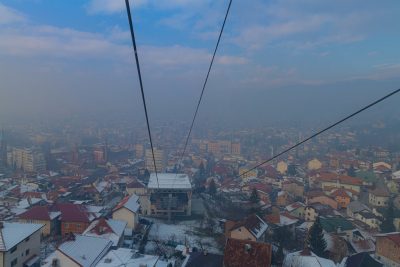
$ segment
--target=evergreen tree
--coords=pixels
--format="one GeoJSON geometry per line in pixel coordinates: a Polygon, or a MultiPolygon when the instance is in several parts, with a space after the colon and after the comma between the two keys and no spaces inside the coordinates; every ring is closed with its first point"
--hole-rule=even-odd
{"type": "Polygon", "coordinates": [[[388,206],[385,213],[384,219],[380,227],[381,227],[381,231],[384,233],[393,232],[395,231],[394,220],[394,210],[393,201],[390,197],[389,201],[388,206]]]}
{"type": "Polygon", "coordinates": [[[327,244],[324,238],[323,229],[320,220],[319,216],[318,216],[315,221],[312,227],[310,228],[309,233],[308,240],[308,244],[311,250],[317,255],[321,257],[324,257],[326,248],[327,248],[327,244]]]}
{"type": "Polygon", "coordinates": [[[249,200],[253,203],[256,204],[260,201],[257,190],[255,189],[257,188],[253,188],[253,189],[250,196],[249,200]]]}
{"type": "Polygon", "coordinates": [[[208,189],[208,193],[213,196],[215,196],[217,191],[216,186],[214,179],[211,179],[208,189]]]}

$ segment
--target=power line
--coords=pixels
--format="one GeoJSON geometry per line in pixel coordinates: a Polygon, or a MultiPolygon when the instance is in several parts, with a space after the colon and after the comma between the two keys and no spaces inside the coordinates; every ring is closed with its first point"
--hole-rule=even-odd
{"type": "Polygon", "coordinates": [[[211,69],[212,68],[216,53],[218,49],[221,38],[225,25],[230,9],[232,2],[232,0],[230,0],[228,6],[221,29],[219,33],[218,39],[216,44],[210,64],[208,70],[202,89],[197,105],[195,111],[189,130],[185,143],[183,151],[180,158],[179,163],[182,161],[187,148],[188,143],[198,112],[203,96],[205,89],[205,88],[207,84],[211,69]]]}
{"type": "Polygon", "coordinates": [[[129,0],[125,0],[130,30],[132,41],[135,57],[140,86],[142,99],[143,104],[145,113],[147,127],[151,148],[154,167],[155,172],[157,181],[157,185],[159,188],[159,185],[157,169],[155,158],[154,149],[153,145],[152,138],[149,121],[145,97],[143,86],[142,78],[140,68],[139,60],[137,50],[136,42],[134,32],[129,3],[129,0]]]}
{"type": "Polygon", "coordinates": [[[297,147],[323,133],[340,124],[349,119],[370,108],[375,105],[392,96],[400,92],[400,89],[398,89],[394,91],[377,100],[373,102],[353,113],[332,124],[329,126],[317,132],[305,139],[300,142],[299,142],[285,150],[264,161],[260,163],[248,170],[239,175],[238,177],[240,177],[267,163],[275,159],[288,152],[297,147]]]}

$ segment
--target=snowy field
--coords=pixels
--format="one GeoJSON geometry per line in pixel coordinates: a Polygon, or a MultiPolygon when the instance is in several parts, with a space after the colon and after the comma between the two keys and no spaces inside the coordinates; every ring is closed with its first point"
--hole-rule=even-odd
{"type": "Polygon", "coordinates": [[[183,245],[187,244],[190,248],[194,247],[201,248],[201,246],[205,249],[210,252],[217,253],[221,253],[221,252],[216,241],[213,237],[209,236],[202,231],[202,227],[201,220],[182,221],[171,223],[170,224],[163,220],[159,220],[151,219],[153,222],[149,235],[148,239],[149,241],[145,247],[146,252],[154,252],[161,243],[165,248],[169,243],[169,247],[174,248],[173,244],[179,244],[183,245]]]}

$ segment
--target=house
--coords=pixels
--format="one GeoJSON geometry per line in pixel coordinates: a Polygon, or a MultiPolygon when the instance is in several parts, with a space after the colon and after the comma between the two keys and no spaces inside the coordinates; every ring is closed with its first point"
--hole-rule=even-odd
{"type": "MultiPolygon", "coordinates": [[[[226,238],[232,238],[244,240],[261,241],[265,241],[265,234],[268,228],[268,224],[257,215],[254,214],[249,216],[243,220],[235,223],[226,231],[227,235],[226,238]]],[[[230,224],[225,224],[228,225],[230,224]]]]}
{"type": "Polygon", "coordinates": [[[372,212],[368,210],[363,210],[356,213],[355,212],[354,218],[364,223],[373,229],[378,229],[380,224],[380,219],[372,212]]]}
{"type": "Polygon", "coordinates": [[[312,252],[307,248],[303,250],[292,253],[287,254],[283,262],[283,267],[318,267],[322,266],[325,267],[336,267],[337,265],[332,261],[318,256],[312,252]]]}
{"type": "Polygon", "coordinates": [[[386,266],[392,267],[400,265],[400,232],[392,232],[394,233],[379,234],[375,236],[376,240],[376,249],[375,253],[378,259],[386,266]]]}
{"type": "Polygon", "coordinates": [[[346,258],[342,261],[341,265],[347,267],[381,267],[384,265],[372,257],[369,253],[365,252],[361,252],[350,256],[346,258]]]}
{"type": "Polygon", "coordinates": [[[281,212],[283,213],[278,213],[266,215],[264,219],[271,227],[269,231],[270,233],[274,231],[275,229],[280,228],[284,228],[285,232],[289,233],[292,235],[287,237],[293,240],[295,239],[295,229],[296,225],[299,220],[295,217],[286,212],[281,212]]]}
{"type": "Polygon", "coordinates": [[[16,223],[0,222],[0,266],[9,267],[7,266],[16,267],[22,267],[39,266],[40,262],[40,257],[41,229],[43,228],[43,224],[16,223]]]}
{"type": "Polygon", "coordinates": [[[122,245],[124,237],[124,233],[127,223],[123,221],[114,220],[112,219],[106,219],[102,217],[92,222],[89,226],[82,234],[86,236],[91,236],[95,237],[104,238],[113,242],[113,247],[117,247],[122,245]]]}
{"type": "Polygon", "coordinates": [[[320,217],[321,224],[323,229],[326,233],[334,233],[343,234],[348,238],[352,238],[353,236],[353,231],[355,227],[350,221],[343,217],[339,216],[322,216],[324,217],[320,217]]]}
{"type": "Polygon", "coordinates": [[[100,261],[95,267],[115,267],[117,266],[132,267],[144,266],[148,267],[165,266],[169,263],[161,261],[159,256],[139,254],[138,252],[131,249],[123,248],[119,248],[115,250],[110,250],[100,261]]]}
{"type": "Polygon", "coordinates": [[[333,213],[333,208],[332,210],[331,206],[322,204],[317,202],[306,206],[304,211],[305,217],[304,216],[305,221],[315,221],[316,217],[319,216],[332,215],[333,213]]]}
{"type": "Polygon", "coordinates": [[[319,173],[315,178],[320,184],[322,189],[325,191],[326,190],[330,190],[333,188],[337,188],[337,189],[341,188],[350,189],[359,193],[363,184],[363,183],[362,179],[356,177],[352,177],[344,175],[340,175],[335,173],[319,173]]]}
{"type": "Polygon", "coordinates": [[[135,229],[137,227],[138,223],[138,215],[140,206],[139,201],[138,203],[139,197],[134,194],[130,196],[129,195],[124,198],[113,210],[112,217],[115,220],[119,220],[127,222],[127,227],[131,229],[135,229]]]}
{"type": "Polygon", "coordinates": [[[369,204],[373,206],[378,207],[387,206],[389,201],[390,194],[386,186],[384,185],[380,185],[378,186],[372,190],[369,191],[369,204]]]}
{"type": "Polygon", "coordinates": [[[283,182],[282,185],[282,190],[287,192],[291,194],[296,197],[300,197],[302,198],[304,194],[304,184],[298,181],[293,179],[294,180],[288,180],[283,182]]]}
{"type": "Polygon", "coordinates": [[[336,200],[324,194],[308,194],[307,196],[306,203],[308,204],[319,203],[321,204],[330,206],[333,209],[337,210],[338,208],[338,202],[336,202],[336,200]]]}
{"type": "Polygon", "coordinates": [[[350,192],[346,190],[341,188],[342,189],[337,189],[333,191],[330,195],[332,197],[333,197],[338,204],[338,208],[347,208],[347,205],[351,202],[352,196],[350,192]]]}
{"type": "Polygon", "coordinates": [[[295,202],[285,207],[286,211],[291,215],[300,219],[304,219],[305,206],[307,206],[304,203],[300,202],[295,202]]]}
{"type": "Polygon", "coordinates": [[[364,252],[371,253],[375,252],[376,246],[375,248],[375,243],[372,239],[372,237],[357,229],[353,231],[353,238],[348,240],[351,249],[356,253],[360,253],[364,252]]]}
{"type": "Polygon", "coordinates": [[[35,206],[23,213],[18,216],[19,222],[30,223],[43,224],[44,226],[42,230],[42,235],[45,236],[58,234],[60,226],[59,223],[59,219],[62,212],[56,211],[51,211],[48,206],[35,206]]]}
{"type": "Polygon", "coordinates": [[[131,182],[126,185],[126,190],[129,195],[133,195],[134,194],[138,196],[141,196],[146,194],[147,193],[146,186],[141,182],[135,179],[135,180],[131,182]]]}
{"type": "Polygon", "coordinates": [[[354,201],[348,204],[346,211],[347,216],[354,218],[356,214],[364,210],[370,211],[370,209],[365,205],[359,201],[354,201]]]}
{"type": "Polygon", "coordinates": [[[272,250],[271,244],[251,241],[249,240],[241,240],[229,238],[226,243],[224,252],[223,265],[225,267],[267,267],[271,266],[272,250]]]}
{"type": "Polygon", "coordinates": [[[60,220],[61,222],[61,235],[64,236],[71,233],[76,233],[81,234],[89,225],[96,218],[97,214],[89,211],[87,209],[84,205],[67,203],[57,203],[53,208],[53,210],[61,212],[60,220]]]}
{"type": "Polygon", "coordinates": [[[276,201],[276,205],[283,207],[287,205],[292,202],[288,193],[289,192],[283,191],[279,191],[277,195],[276,201]]]}
{"type": "MultiPolygon", "coordinates": [[[[95,237],[70,234],[67,240],[59,246],[52,257],[51,264],[46,266],[73,267],[91,267],[96,265],[107,253],[110,249],[112,245],[112,241],[102,238],[95,237]]],[[[48,259],[47,262],[51,262],[48,259]]]]}

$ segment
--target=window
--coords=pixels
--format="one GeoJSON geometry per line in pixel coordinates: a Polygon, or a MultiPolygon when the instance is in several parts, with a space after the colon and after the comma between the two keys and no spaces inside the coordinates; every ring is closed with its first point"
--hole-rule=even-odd
{"type": "Polygon", "coordinates": [[[10,251],[10,253],[14,253],[17,249],[17,246],[13,247],[10,251]]]}
{"type": "Polygon", "coordinates": [[[25,256],[29,255],[30,251],[28,248],[25,253],[25,256]]]}
{"type": "Polygon", "coordinates": [[[11,267],[13,267],[17,265],[17,258],[16,258],[12,261],[11,262],[11,267]]]}

